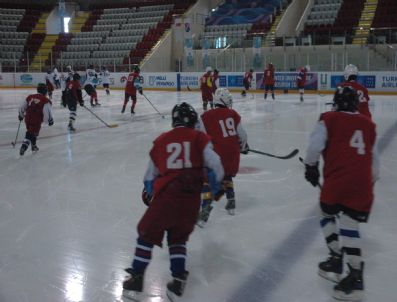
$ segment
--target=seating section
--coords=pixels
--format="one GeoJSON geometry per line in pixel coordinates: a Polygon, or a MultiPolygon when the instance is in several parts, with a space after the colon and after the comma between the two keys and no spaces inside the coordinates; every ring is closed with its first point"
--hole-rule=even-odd
{"type": "Polygon", "coordinates": [[[13,5],[1,4],[0,11],[0,61],[3,71],[14,71],[14,64],[22,65],[21,70],[25,70],[37,51],[42,41],[42,36],[30,33],[35,26],[41,14],[41,11],[37,10],[35,6],[26,8],[19,8],[18,5],[13,5]]]}
{"type": "Polygon", "coordinates": [[[344,0],[340,2],[340,0],[315,0],[314,7],[309,16],[304,31],[304,35],[309,36],[313,36],[312,41],[316,44],[330,44],[330,37],[339,36],[344,36],[346,43],[351,43],[354,30],[358,25],[365,0],[344,0]],[[321,6],[321,10],[317,9],[321,6]]]}
{"type": "Polygon", "coordinates": [[[393,0],[378,0],[378,3],[374,18],[371,27],[375,29],[374,34],[378,37],[383,36],[386,43],[397,43],[397,1],[393,0]],[[390,29],[384,29],[388,27],[390,29]]]}

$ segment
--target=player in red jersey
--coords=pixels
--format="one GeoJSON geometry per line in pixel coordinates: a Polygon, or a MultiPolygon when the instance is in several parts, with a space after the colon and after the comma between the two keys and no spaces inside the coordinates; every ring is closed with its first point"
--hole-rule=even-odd
{"type": "Polygon", "coordinates": [[[48,69],[45,78],[48,94],[49,98],[52,99],[52,94],[54,90],[53,79],[54,81],[52,73],[50,69],[48,69]]]}
{"type": "Polygon", "coordinates": [[[121,113],[125,113],[126,106],[130,98],[132,99],[131,111],[131,115],[135,114],[134,108],[135,109],[137,98],[136,92],[138,91],[142,96],[143,92],[142,87],[143,79],[141,75],[140,77],[140,70],[139,66],[135,65],[133,68],[133,72],[129,74],[126,82],[125,91],[125,96],[124,103],[122,108],[121,113]]]}
{"type": "Polygon", "coordinates": [[[170,265],[173,281],[167,284],[167,295],[171,297],[182,296],[188,275],[185,267],[186,253],[186,243],[194,227],[200,208],[200,196],[203,180],[203,168],[207,167],[214,170],[217,181],[223,180],[224,171],[219,157],[214,151],[208,135],[194,129],[197,119],[197,114],[191,105],[183,103],[174,107],[172,111],[172,125],[173,129],[159,136],[154,142],[150,154],[150,161],[144,179],[145,188],[142,195],[144,203],[148,204],[148,208],[138,225],[138,237],[132,267],[125,270],[132,276],[127,280],[123,282],[124,296],[134,299],[143,291],[143,280],[146,267],[150,262],[154,245],[162,246],[163,235],[166,231],[170,257],[170,265]]]}
{"type": "MultiPolygon", "coordinates": [[[[241,124],[241,117],[235,110],[231,109],[232,103],[232,97],[228,89],[224,88],[220,88],[216,90],[215,99],[215,109],[202,114],[200,121],[200,130],[210,135],[212,141],[214,145],[214,150],[220,157],[225,171],[225,175],[223,185],[225,190],[227,201],[225,208],[230,215],[234,215],[235,207],[235,195],[234,191],[233,178],[238,173],[240,160],[240,152],[248,153],[247,135],[241,124]]],[[[198,225],[202,228],[207,221],[212,208],[211,204],[214,199],[218,200],[211,192],[211,188],[210,184],[206,183],[203,189],[203,195],[202,210],[199,217],[198,225]]],[[[209,175],[209,182],[211,182],[211,175],[209,175]]]]}
{"type": "Polygon", "coordinates": [[[208,103],[210,103],[211,110],[213,107],[213,85],[212,72],[212,68],[208,66],[207,68],[206,66],[206,72],[200,79],[200,88],[202,95],[203,106],[203,110],[206,111],[208,106],[208,103]]]}
{"type": "Polygon", "coordinates": [[[241,93],[242,96],[246,96],[246,91],[248,91],[251,87],[251,85],[253,77],[253,69],[251,69],[245,73],[243,80],[243,84],[244,88],[242,92],[241,93]]]}
{"type": "Polygon", "coordinates": [[[303,102],[304,100],[303,96],[304,94],[304,87],[306,83],[307,72],[311,71],[310,70],[310,66],[309,65],[305,65],[307,66],[300,68],[299,72],[296,79],[296,83],[300,94],[300,101],[303,102]]]}
{"type": "Polygon", "coordinates": [[[264,82],[265,92],[264,97],[265,101],[267,99],[267,95],[269,90],[271,91],[272,98],[273,100],[275,99],[274,92],[275,78],[274,71],[274,67],[272,63],[269,63],[267,67],[264,71],[263,84],[264,82]]]}
{"type": "Polygon", "coordinates": [[[212,92],[214,95],[216,91],[219,87],[219,71],[216,69],[215,68],[212,76],[212,82],[213,88],[212,92]]]}
{"type": "Polygon", "coordinates": [[[63,103],[62,103],[64,107],[68,106],[69,112],[69,119],[68,130],[72,132],[77,131],[74,127],[74,123],[76,119],[77,113],[77,102],[80,106],[84,106],[84,102],[82,96],[80,81],[80,75],[77,73],[73,73],[72,80],[67,82],[64,97],[63,103]]]}
{"type": "Polygon", "coordinates": [[[370,118],[371,118],[371,112],[370,114],[368,103],[370,99],[367,88],[363,86],[359,83],[357,81],[358,72],[358,68],[354,65],[350,64],[345,67],[344,74],[345,81],[337,85],[342,87],[349,86],[353,87],[357,92],[359,99],[358,112],[365,115],[370,118]]]}
{"type": "Polygon", "coordinates": [[[378,154],[376,148],[376,126],[369,118],[357,112],[357,107],[359,103],[358,95],[352,87],[347,86],[337,88],[334,98],[334,111],[323,113],[310,137],[310,142],[304,162],[306,167],[305,177],[314,186],[319,185],[319,177],[318,162],[322,152],[324,161],[323,174],[324,182],[321,189],[320,202],[322,213],[321,225],[330,254],[327,260],[319,263],[319,275],[327,279],[338,282],[334,289],[334,297],[339,300],[360,300],[364,291],[363,278],[363,262],[361,256],[361,243],[359,229],[359,222],[367,222],[373,201],[373,186],[378,177],[379,165],[378,154]],[[347,276],[341,279],[343,272],[343,257],[345,253],[349,270],[347,276]]]}
{"type": "Polygon", "coordinates": [[[25,118],[26,129],[26,133],[22,145],[20,149],[20,155],[23,156],[31,143],[32,152],[37,152],[39,149],[36,143],[43,121],[48,123],[49,126],[52,126],[54,122],[53,121],[51,108],[52,102],[46,97],[47,93],[47,86],[43,83],[39,83],[37,87],[37,94],[33,94],[28,96],[21,105],[19,109],[19,113],[18,118],[20,122],[25,118]]]}

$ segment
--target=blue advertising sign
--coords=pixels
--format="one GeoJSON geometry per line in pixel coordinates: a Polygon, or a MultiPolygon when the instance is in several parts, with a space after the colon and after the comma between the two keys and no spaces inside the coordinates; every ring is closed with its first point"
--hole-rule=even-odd
{"type": "Polygon", "coordinates": [[[243,80],[244,76],[242,75],[230,75],[228,76],[227,77],[227,86],[230,87],[242,87],[243,85],[243,80]]]}

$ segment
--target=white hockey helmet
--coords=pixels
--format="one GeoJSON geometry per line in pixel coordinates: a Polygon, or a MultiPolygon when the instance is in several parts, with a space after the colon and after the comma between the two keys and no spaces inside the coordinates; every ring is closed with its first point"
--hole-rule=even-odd
{"type": "Polygon", "coordinates": [[[310,65],[306,65],[305,68],[307,72],[310,72],[310,65]]]}
{"type": "Polygon", "coordinates": [[[72,71],[72,69],[71,65],[67,65],[69,66],[66,66],[66,70],[68,71],[72,71]]]}
{"type": "Polygon", "coordinates": [[[233,99],[231,94],[229,90],[225,88],[218,88],[215,93],[214,103],[216,107],[216,105],[225,106],[231,108],[233,99]]]}
{"type": "Polygon", "coordinates": [[[346,81],[348,80],[351,75],[353,75],[357,76],[358,74],[358,69],[355,65],[351,64],[349,64],[345,67],[344,72],[344,77],[346,81]]]}
{"type": "Polygon", "coordinates": [[[206,68],[206,72],[211,72],[212,70],[211,66],[207,66],[206,68]]]}

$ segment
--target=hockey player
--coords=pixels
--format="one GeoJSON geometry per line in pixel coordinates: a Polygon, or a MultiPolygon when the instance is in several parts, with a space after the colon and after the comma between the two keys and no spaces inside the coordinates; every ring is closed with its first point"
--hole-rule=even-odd
{"type": "Polygon", "coordinates": [[[183,294],[188,275],[185,265],[186,255],[186,243],[194,227],[200,207],[200,195],[203,178],[202,167],[208,167],[214,171],[217,181],[221,181],[224,173],[220,158],[214,151],[208,135],[194,129],[197,119],[197,114],[191,105],[183,102],[172,109],[172,125],[173,129],[161,135],[153,142],[153,146],[150,152],[150,161],[144,179],[144,189],[141,197],[148,208],[138,224],[138,235],[135,253],[131,268],[125,270],[131,275],[129,279],[123,282],[123,295],[129,298],[136,299],[143,290],[144,273],[151,259],[154,245],[162,246],[163,235],[166,231],[170,260],[170,268],[173,279],[167,286],[167,295],[172,299],[183,294]]]}
{"type": "Polygon", "coordinates": [[[68,83],[73,80],[73,77],[74,73],[75,73],[70,65],[69,64],[66,68],[66,75],[62,75],[61,87],[62,93],[62,103],[63,105],[66,101],[65,96],[65,91],[68,83]]]}
{"type": "Polygon", "coordinates": [[[267,95],[270,89],[271,92],[271,95],[273,100],[275,99],[274,92],[275,78],[274,71],[274,67],[272,63],[269,63],[267,67],[264,71],[264,76],[263,81],[265,89],[264,99],[266,100],[267,99],[267,95]]]}
{"type": "MultiPolygon", "coordinates": [[[[247,135],[241,124],[241,118],[239,114],[232,109],[232,96],[227,88],[218,88],[215,95],[215,109],[204,113],[201,117],[199,129],[209,135],[213,143],[215,152],[220,156],[225,172],[223,184],[225,190],[227,201],[225,208],[230,215],[234,215],[235,207],[235,197],[233,179],[236,175],[239,169],[240,156],[240,152],[244,153],[248,153],[247,135]]],[[[215,198],[211,192],[210,184],[205,183],[203,190],[203,196],[202,210],[199,217],[198,225],[202,227],[207,221],[212,207],[211,204],[213,199],[218,200],[219,197],[215,198]]],[[[208,177],[211,182],[211,173],[208,177]]]]}
{"type": "Polygon", "coordinates": [[[47,86],[43,83],[39,83],[37,87],[37,94],[29,95],[26,99],[21,105],[19,109],[19,113],[18,118],[20,122],[25,118],[26,130],[25,138],[20,149],[20,155],[23,156],[31,143],[31,151],[36,153],[39,149],[36,143],[43,121],[48,123],[49,126],[52,126],[54,122],[53,121],[51,107],[51,101],[46,97],[47,93],[47,86]]]}
{"type": "Polygon", "coordinates": [[[213,92],[211,93],[215,94],[216,90],[218,89],[220,85],[219,84],[219,71],[216,69],[215,68],[212,76],[212,78],[213,92]]]}
{"type": "Polygon", "coordinates": [[[304,94],[304,87],[306,83],[307,72],[311,71],[310,70],[310,66],[308,65],[306,65],[306,66],[299,69],[299,72],[296,79],[296,83],[300,94],[300,101],[303,102],[304,100],[303,96],[304,94]]]}
{"type": "Polygon", "coordinates": [[[359,229],[359,223],[367,222],[373,201],[373,186],[378,177],[379,165],[375,142],[376,138],[375,125],[368,117],[357,113],[357,107],[359,102],[357,93],[351,86],[337,88],[334,98],[334,111],[322,113],[312,133],[304,162],[306,167],[305,178],[314,186],[319,185],[319,175],[318,162],[322,152],[324,163],[323,172],[324,182],[321,189],[320,200],[320,207],[322,212],[321,225],[329,252],[329,258],[325,261],[319,263],[319,276],[339,283],[334,288],[334,297],[339,300],[361,300],[364,291],[363,274],[364,263],[361,256],[361,243],[359,229]],[[342,279],[344,254],[349,270],[348,274],[342,279]]]}
{"type": "Polygon", "coordinates": [[[204,112],[205,110],[206,112],[209,102],[211,110],[213,107],[213,86],[212,73],[212,69],[210,66],[206,67],[206,73],[201,76],[200,81],[200,88],[202,96],[203,108],[204,112]]]}
{"type": "Polygon", "coordinates": [[[346,86],[350,86],[352,87],[356,90],[359,97],[359,99],[358,112],[365,115],[370,118],[371,118],[371,112],[370,114],[368,103],[370,99],[367,88],[363,86],[359,83],[357,81],[358,72],[358,68],[355,65],[349,64],[345,67],[344,74],[345,82],[343,82],[337,85],[344,87],[346,86]]]}
{"type": "Polygon", "coordinates": [[[82,93],[80,83],[80,76],[77,72],[73,76],[73,80],[68,82],[65,92],[65,100],[63,103],[64,107],[68,106],[69,112],[69,119],[68,130],[71,132],[75,132],[74,123],[76,119],[77,113],[76,114],[77,108],[77,103],[81,104],[80,105],[80,106],[84,106],[84,102],[82,97],[82,93]]]}
{"type": "Polygon", "coordinates": [[[100,74],[102,82],[103,87],[105,90],[107,95],[111,94],[110,93],[109,87],[110,81],[109,76],[110,78],[110,73],[105,66],[102,66],[100,74]]]}
{"type": "Polygon", "coordinates": [[[125,96],[124,103],[122,108],[121,113],[125,113],[126,106],[130,98],[131,98],[132,102],[131,109],[131,115],[132,115],[136,114],[134,110],[136,105],[137,100],[137,96],[136,94],[137,90],[142,96],[143,92],[142,86],[143,80],[143,79],[140,75],[140,69],[138,65],[133,66],[133,72],[129,74],[126,82],[125,91],[125,96]]]}
{"type": "Polygon", "coordinates": [[[245,97],[246,95],[246,91],[248,91],[251,87],[251,85],[253,77],[253,69],[251,69],[245,73],[243,80],[243,84],[244,88],[242,92],[241,91],[241,95],[245,97]]]}
{"type": "Polygon", "coordinates": [[[55,84],[57,90],[58,89],[61,87],[60,79],[60,76],[58,71],[56,67],[54,67],[53,70],[52,74],[53,76],[53,80],[55,84]]]}
{"type": "Polygon", "coordinates": [[[52,99],[52,93],[54,90],[53,80],[53,76],[50,69],[49,70],[48,68],[47,73],[45,76],[45,80],[47,88],[49,98],[52,99]]]}
{"type": "Polygon", "coordinates": [[[84,83],[84,89],[89,96],[90,96],[90,103],[92,107],[101,105],[98,101],[97,93],[96,90],[96,86],[98,83],[98,76],[93,66],[92,63],[86,71],[86,79],[84,83]]]}

